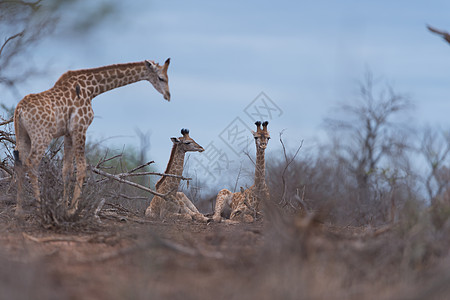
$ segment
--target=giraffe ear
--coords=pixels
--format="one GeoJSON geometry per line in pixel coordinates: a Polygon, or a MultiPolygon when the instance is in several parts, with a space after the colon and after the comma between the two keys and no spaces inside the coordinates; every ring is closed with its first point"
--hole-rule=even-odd
{"type": "Polygon", "coordinates": [[[177,144],[181,142],[178,138],[174,137],[171,137],[171,141],[175,144],[177,144]]]}
{"type": "Polygon", "coordinates": [[[170,58],[168,58],[165,62],[163,66],[162,71],[167,73],[167,70],[170,63],[170,58]]]}

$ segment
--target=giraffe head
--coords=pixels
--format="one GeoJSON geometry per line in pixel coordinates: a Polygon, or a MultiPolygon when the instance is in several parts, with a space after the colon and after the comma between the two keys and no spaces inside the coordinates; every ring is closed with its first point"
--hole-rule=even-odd
{"type": "Polygon", "coordinates": [[[187,152],[196,152],[194,151],[203,152],[204,148],[195,142],[189,135],[189,131],[190,130],[182,128],[181,131],[182,137],[176,138],[177,137],[172,137],[171,139],[173,143],[179,147],[182,151],[187,152]]]}
{"type": "Polygon", "coordinates": [[[147,68],[148,72],[148,81],[153,85],[156,90],[162,94],[167,101],[170,101],[170,94],[168,82],[168,77],[167,73],[168,67],[170,63],[170,57],[165,62],[163,66],[161,66],[153,61],[149,60],[145,60],[145,64],[147,68]]]}
{"type": "Polygon", "coordinates": [[[260,121],[256,121],[255,124],[257,128],[257,131],[252,131],[252,133],[255,139],[255,141],[257,148],[262,150],[266,149],[268,142],[270,138],[270,135],[267,129],[268,121],[264,121],[263,123],[260,121]],[[262,124],[262,129],[261,127],[262,124]]]}

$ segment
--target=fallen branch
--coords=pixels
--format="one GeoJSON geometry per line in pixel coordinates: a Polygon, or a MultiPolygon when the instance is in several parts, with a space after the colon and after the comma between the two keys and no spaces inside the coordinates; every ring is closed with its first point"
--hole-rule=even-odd
{"type": "Polygon", "coordinates": [[[390,224],[387,225],[382,227],[381,227],[374,231],[372,235],[374,236],[372,237],[376,237],[385,233],[391,230],[393,226],[390,224]]]}
{"type": "Polygon", "coordinates": [[[24,232],[22,234],[24,238],[25,238],[34,242],[40,243],[57,242],[79,242],[81,243],[88,242],[93,239],[91,238],[93,237],[85,238],[66,236],[54,236],[44,237],[40,238],[32,236],[24,232]]]}
{"type": "Polygon", "coordinates": [[[103,262],[136,252],[144,250],[151,247],[161,247],[190,256],[199,256],[218,259],[223,259],[223,254],[219,252],[210,252],[189,247],[168,240],[155,237],[154,236],[151,240],[141,244],[120,249],[116,251],[99,255],[97,257],[79,260],[78,262],[82,263],[86,263],[103,262]]]}
{"type": "Polygon", "coordinates": [[[6,177],[0,178],[0,182],[5,181],[11,180],[13,178],[11,175],[10,177],[6,177]]]}
{"type": "Polygon", "coordinates": [[[169,193],[163,194],[159,193],[151,189],[136,183],[129,181],[118,175],[114,175],[103,171],[99,169],[89,165],[89,169],[93,172],[102,176],[106,177],[110,179],[115,180],[121,183],[124,183],[137,188],[145,191],[157,196],[161,197],[165,199],[172,191],[167,192],[169,193]]]}

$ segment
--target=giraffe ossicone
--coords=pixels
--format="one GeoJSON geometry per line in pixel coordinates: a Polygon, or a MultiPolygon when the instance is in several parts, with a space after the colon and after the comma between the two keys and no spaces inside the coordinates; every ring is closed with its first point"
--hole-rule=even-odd
{"type": "MultiPolygon", "coordinates": [[[[168,195],[165,197],[154,196],[148,208],[145,210],[145,216],[156,219],[180,219],[194,220],[202,222],[208,222],[211,220],[198,211],[198,210],[188,197],[182,192],[178,192],[181,179],[177,177],[162,176],[156,184],[155,188],[158,193],[168,195]]],[[[168,164],[164,173],[167,174],[182,176],[184,165],[184,160],[186,152],[202,152],[205,150],[190,137],[188,129],[181,129],[182,136],[178,138],[174,137],[171,138],[173,144],[168,164]]]]}
{"type": "Polygon", "coordinates": [[[82,187],[86,174],[85,146],[86,132],[93,119],[94,115],[91,103],[93,98],[107,91],[139,81],[146,80],[150,82],[157,91],[163,95],[164,99],[170,102],[169,80],[167,72],[170,62],[168,58],[162,66],[150,60],[140,62],[111,65],[97,68],[68,71],[59,78],[53,87],[46,91],[36,94],[30,94],[24,97],[18,104],[14,113],[14,122],[16,138],[16,146],[14,151],[15,163],[15,169],[17,176],[17,202],[16,215],[20,215],[22,211],[23,199],[23,182],[25,178],[25,172],[29,175],[36,201],[41,202],[38,180],[38,166],[46,150],[52,139],[64,136],[64,153],[63,164],[64,198],[69,214],[73,214],[77,209],[82,187]],[[77,168],[75,185],[72,200],[69,200],[68,189],[68,180],[74,169],[74,159],[77,168]]]}

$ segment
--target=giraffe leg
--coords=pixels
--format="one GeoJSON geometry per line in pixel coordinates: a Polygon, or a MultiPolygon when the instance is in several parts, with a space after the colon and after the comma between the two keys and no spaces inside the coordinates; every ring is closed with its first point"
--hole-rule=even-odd
{"type": "Polygon", "coordinates": [[[181,213],[183,204],[178,201],[177,199],[173,199],[167,200],[163,199],[161,203],[160,210],[160,216],[159,216],[161,220],[172,219],[179,219],[192,220],[192,216],[186,213],[181,213]]]}
{"type": "Polygon", "coordinates": [[[64,150],[63,167],[62,171],[64,187],[63,194],[63,200],[67,209],[69,206],[69,185],[72,173],[73,173],[73,153],[72,140],[71,136],[67,135],[64,138],[64,150]]]}
{"type": "Polygon", "coordinates": [[[75,184],[71,207],[69,210],[69,215],[73,215],[76,211],[78,207],[79,198],[81,194],[82,188],[86,175],[86,170],[85,147],[85,142],[86,138],[85,134],[85,130],[81,129],[75,134],[73,134],[73,145],[77,171],[76,178],[76,184],[75,184]]]}
{"type": "Polygon", "coordinates": [[[153,218],[155,219],[160,218],[161,206],[163,205],[163,201],[165,201],[165,200],[158,196],[154,196],[151,201],[150,205],[148,207],[145,211],[145,216],[148,217],[153,218]]]}
{"type": "Polygon", "coordinates": [[[213,220],[216,222],[220,222],[222,218],[221,219],[221,215],[227,203],[229,204],[231,203],[232,195],[233,195],[230,191],[226,189],[222,189],[218,194],[216,198],[215,211],[213,216],[213,220]]]}
{"type": "Polygon", "coordinates": [[[23,215],[23,202],[24,196],[23,189],[23,185],[26,179],[25,176],[27,169],[26,161],[29,155],[31,147],[31,141],[29,136],[25,129],[18,119],[17,123],[16,136],[16,146],[14,152],[14,169],[16,178],[17,186],[16,205],[16,209],[15,213],[17,217],[23,215]]]}
{"type": "Polygon", "coordinates": [[[211,220],[205,216],[198,211],[198,210],[188,197],[182,192],[177,192],[177,198],[181,203],[183,206],[185,214],[186,213],[192,217],[195,220],[202,222],[208,222],[211,220]]]}
{"type": "Polygon", "coordinates": [[[16,206],[15,215],[18,216],[22,216],[23,214],[23,184],[25,180],[25,171],[24,169],[25,167],[20,160],[18,156],[18,154],[16,154],[17,156],[14,167],[14,170],[16,175],[17,187],[16,206]]]}
{"type": "Polygon", "coordinates": [[[30,153],[28,157],[25,162],[28,173],[33,190],[35,199],[37,201],[39,209],[41,209],[41,203],[40,190],[38,181],[39,169],[38,171],[39,164],[45,152],[46,147],[47,147],[51,140],[51,136],[46,138],[44,138],[37,140],[33,141],[30,153]]]}

